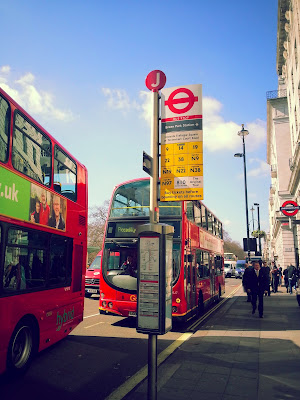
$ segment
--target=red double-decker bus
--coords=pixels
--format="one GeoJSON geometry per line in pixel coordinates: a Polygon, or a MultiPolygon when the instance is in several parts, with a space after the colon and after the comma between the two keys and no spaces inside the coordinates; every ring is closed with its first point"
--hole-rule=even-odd
{"type": "Polygon", "coordinates": [[[86,266],[87,238],[87,169],[73,157],[14,101],[0,88],[0,373],[8,370],[15,375],[26,370],[35,354],[68,335],[83,320],[84,292],[84,282],[86,266]]]}
{"type": "MultiPolygon", "coordinates": [[[[213,301],[218,300],[225,290],[222,226],[220,222],[201,201],[181,201],[179,202],[159,202],[159,208],[160,222],[174,226],[173,247],[173,280],[172,313],[179,320],[185,321],[200,313],[213,301]]],[[[125,317],[136,315],[137,287],[137,266],[138,226],[149,222],[150,186],[150,180],[146,178],[126,182],[119,185],[114,190],[110,204],[103,246],[100,280],[100,300],[99,309],[100,313],[111,313],[125,317]]]]}

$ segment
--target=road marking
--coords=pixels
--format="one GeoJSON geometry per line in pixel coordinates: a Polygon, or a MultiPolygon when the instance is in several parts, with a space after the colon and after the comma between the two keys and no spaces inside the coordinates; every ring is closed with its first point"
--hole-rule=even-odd
{"type": "Polygon", "coordinates": [[[96,316],[99,316],[99,312],[98,314],[88,315],[90,316],[85,316],[84,319],[96,316]]]}
{"type": "MultiPolygon", "coordinates": [[[[124,383],[108,396],[105,400],[121,400],[141,382],[147,377],[148,373],[148,364],[139,371],[124,383]]],[[[159,354],[157,360],[157,367],[162,363],[184,342],[188,340],[194,333],[189,332],[182,335],[175,341],[159,354]]]]}
{"type": "Polygon", "coordinates": [[[240,285],[225,297],[222,301],[217,304],[210,310],[198,320],[193,323],[188,329],[191,330],[195,330],[198,326],[201,323],[209,316],[215,311],[226,301],[230,298],[232,298],[235,293],[240,289],[241,285],[240,283],[240,285]]]}
{"type": "Polygon", "coordinates": [[[104,324],[106,322],[98,322],[98,323],[85,327],[84,328],[84,329],[88,329],[89,328],[100,324],[104,324]]]}
{"type": "MultiPolygon", "coordinates": [[[[113,392],[109,396],[104,399],[106,400],[121,400],[131,391],[147,377],[148,373],[148,365],[146,365],[120,386],[113,392]]],[[[183,334],[175,341],[159,354],[157,360],[157,368],[161,364],[181,345],[186,341],[189,340],[194,333],[194,331],[190,331],[183,334]]],[[[211,310],[200,319],[195,322],[189,329],[194,328],[200,324],[204,320],[213,312],[218,308],[227,300],[230,298],[240,289],[241,285],[236,288],[211,310]]]]}

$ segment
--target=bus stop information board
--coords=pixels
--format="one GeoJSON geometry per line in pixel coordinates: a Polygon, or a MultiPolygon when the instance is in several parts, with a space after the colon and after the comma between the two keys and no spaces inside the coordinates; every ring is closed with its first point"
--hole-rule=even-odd
{"type": "Polygon", "coordinates": [[[143,328],[154,329],[159,329],[159,237],[141,237],[140,242],[140,279],[138,291],[139,298],[138,309],[139,321],[143,328]]]}
{"type": "Polygon", "coordinates": [[[167,88],[161,91],[162,106],[161,111],[162,115],[161,134],[161,170],[160,201],[166,201],[191,200],[203,200],[203,142],[202,119],[202,85],[198,84],[183,87],[167,88]]]}

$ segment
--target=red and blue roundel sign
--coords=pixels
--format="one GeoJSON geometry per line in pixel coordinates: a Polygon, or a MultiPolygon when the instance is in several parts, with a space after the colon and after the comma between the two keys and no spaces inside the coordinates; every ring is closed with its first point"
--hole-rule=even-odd
{"type": "Polygon", "coordinates": [[[280,208],[280,210],[285,216],[289,216],[289,217],[293,216],[297,214],[300,208],[296,202],[291,200],[287,200],[289,201],[285,201],[280,208]]]}

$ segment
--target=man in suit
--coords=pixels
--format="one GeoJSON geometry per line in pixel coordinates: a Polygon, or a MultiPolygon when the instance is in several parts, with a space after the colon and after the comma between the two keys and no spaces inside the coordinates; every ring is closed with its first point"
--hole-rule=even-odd
{"type": "Polygon", "coordinates": [[[249,272],[247,276],[245,284],[246,284],[247,292],[251,293],[252,297],[252,314],[254,314],[256,310],[257,306],[257,299],[258,301],[258,305],[259,317],[263,319],[263,298],[265,293],[268,293],[268,288],[269,282],[268,277],[265,271],[261,269],[260,262],[256,260],[252,262],[253,268],[249,272]]]}
{"type": "Polygon", "coordinates": [[[244,288],[244,290],[247,294],[247,302],[251,302],[251,292],[247,290],[247,277],[250,272],[252,268],[253,267],[248,265],[250,264],[247,262],[245,264],[245,269],[242,280],[242,284],[244,288]]]}

